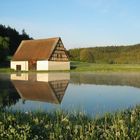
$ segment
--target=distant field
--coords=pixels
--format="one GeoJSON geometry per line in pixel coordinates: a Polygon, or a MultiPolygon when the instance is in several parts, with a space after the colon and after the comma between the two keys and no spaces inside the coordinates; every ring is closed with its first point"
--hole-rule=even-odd
{"type": "Polygon", "coordinates": [[[72,61],[71,64],[71,70],[74,71],[96,71],[94,72],[98,71],[101,72],[112,71],[117,72],[121,71],[119,72],[124,71],[138,71],[136,72],[140,71],[140,64],[100,64],[90,63],[84,62],[72,61]]]}

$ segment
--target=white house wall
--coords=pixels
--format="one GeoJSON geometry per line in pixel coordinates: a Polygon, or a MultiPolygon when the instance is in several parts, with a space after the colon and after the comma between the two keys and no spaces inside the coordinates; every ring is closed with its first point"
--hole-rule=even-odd
{"type": "Polygon", "coordinates": [[[28,61],[11,61],[10,65],[12,66],[10,66],[12,70],[13,69],[16,70],[16,65],[21,65],[21,71],[28,71],[28,61]]]}
{"type": "MultiPolygon", "coordinates": [[[[37,71],[42,70],[70,70],[70,62],[64,62],[50,61],[44,60],[40,60],[38,61],[37,62],[37,71]]],[[[16,69],[16,65],[21,65],[21,70],[24,71],[28,71],[28,61],[11,61],[11,65],[10,63],[11,67],[11,69],[17,70],[16,69]]]]}
{"type": "Polygon", "coordinates": [[[45,60],[40,61],[42,60],[38,61],[37,62],[37,68],[38,72],[40,70],[48,70],[48,62],[49,61],[45,60]]]}
{"type": "Polygon", "coordinates": [[[60,62],[52,61],[48,61],[48,70],[70,70],[70,62],[60,62]]]}

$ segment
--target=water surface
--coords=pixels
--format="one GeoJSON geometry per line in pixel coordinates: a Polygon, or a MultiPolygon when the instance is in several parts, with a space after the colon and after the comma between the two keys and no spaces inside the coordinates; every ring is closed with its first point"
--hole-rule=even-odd
{"type": "Polygon", "coordinates": [[[45,112],[54,110],[59,108],[63,110],[66,110],[70,112],[77,111],[83,111],[89,115],[93,115],[102,114],[106,112],[114,112],[118,110],[122,110],[140,104],[140,73],[19,73],[15,74],[0,74],[0,106],[8,110],[28,112],[26,111],[36,111],[40,110],[45,112]]]}

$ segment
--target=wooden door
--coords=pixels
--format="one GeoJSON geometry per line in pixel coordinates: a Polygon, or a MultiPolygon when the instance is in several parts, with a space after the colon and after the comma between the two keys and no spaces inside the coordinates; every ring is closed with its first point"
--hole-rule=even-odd
{"type": "Polygon", "coordinates": [[[17,71],[21,71],[21,65],[16,65],[16,69],[17,71]]]}
{"type": "Polygon", "coordinates": [[[36,61],[32,60],[30,60],[28,64],[29,71],[30,70],[36,70],[36,61]]]}

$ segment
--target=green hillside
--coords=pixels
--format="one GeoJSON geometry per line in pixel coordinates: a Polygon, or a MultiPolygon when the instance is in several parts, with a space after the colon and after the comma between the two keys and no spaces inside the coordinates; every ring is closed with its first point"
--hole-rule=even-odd
{"type": "Polygon", "coordinates": [[[138,45],[121,46],[114,46],[100,47],[82,48],[70,49],[69,51],[70,59],[73,61],[81,61],[85,62],[100,63],[117,64],[140,64],[140,44],[136,44],[138,45]]]}

